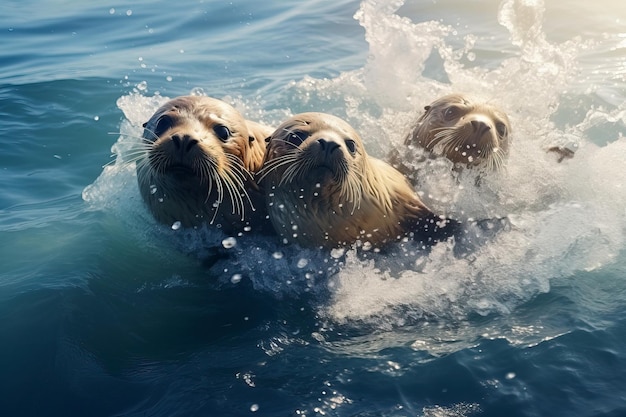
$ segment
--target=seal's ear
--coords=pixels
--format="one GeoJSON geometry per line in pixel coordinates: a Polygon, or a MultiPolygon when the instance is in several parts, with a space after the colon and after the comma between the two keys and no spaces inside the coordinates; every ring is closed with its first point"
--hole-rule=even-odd
{"type": "Polygon", "coordinates": [[[148,122],[146,122],[142,124],[142,127],[145,128],[147,126],[148,122]]]}
{"type": "Polygon", "coordinates": [[[266,137],[264,141],[267,143],[269,143],[271,139],[271,136],[267,136],[269,137],[266,137]]]}
{"type": "Polygon", "coordinates": [[[424,107],[424,109],[427,113],[431,108],[431,107],[432,106],[428,105],[424,107]]]}

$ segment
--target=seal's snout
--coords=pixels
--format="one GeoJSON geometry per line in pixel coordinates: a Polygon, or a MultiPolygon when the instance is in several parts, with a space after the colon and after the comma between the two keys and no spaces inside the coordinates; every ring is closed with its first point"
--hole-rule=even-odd
{"type": "MultiPolygon", "coordinates": [[[[434,156],[443,156],[455,164],[464,165],[468,167],[479,167],[494,171],[504,166],[508,154],[509,142],[510,123],[506,114],[489,103],[476,103],[461,94],[453,94],[441,97],[425,107],[426,111],[421,115],[404,141],[405,145],[423,148],[434,156]]],[[[408,166],[400,161],[399,165],[407,174],[416,175],[418,168],[408,166]]],[[[402,155],[393,156],[392,160],[399,160],[402,155]]],[[[412,182],[418,181],[414,178],[412,182]]]]}
{"type": "Polygon", "coordinates": [[[325,155],[329,156],[332,152],[340,147],[340,145],[333,141],[329,141],[323,138],[317,139],[320,149],[325,155]]]}
{"type": "Polygon", "coordinates": [[[191,151],[199,142],[199,141],[193,138],[188,135],[181,136],[177,135],[173,135],[171,138],[174,145],[176,149],[182,153],[187,153],[191,151]]]}
{"type": "Polygon", "coordinates": [[[481,137],[486,134],[491,130],[491,127],[486,123],[480,120],[472,120],[471,123],[474,133],[478,136],[476,137],[481,137]]]}

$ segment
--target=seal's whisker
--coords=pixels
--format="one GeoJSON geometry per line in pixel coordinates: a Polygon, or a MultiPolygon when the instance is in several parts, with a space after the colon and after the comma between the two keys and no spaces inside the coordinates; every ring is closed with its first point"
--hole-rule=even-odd
{"type": "Polygon", "coordinates": [[[292,182],[301,177],[304,173],[309,172],[314,164],[311,160],[302,158],[300,152],[290,160],[291,163],[283,173],[281,179],[279,183],[280,185],[292,182]]]}
{"type": "MultiPolygon", "coordinates": [[[[296,149],[300,149],[300,148],[299,144],[296,144],[287,140],[280,138],[274,138],[273,141],[280,142],[285,144],[291,146],[296,149]]],[[[291,131],[287,130],[289,133],[293,133],[291,131]]]]}
{"type": "Polygon", "coordinates": [[[257,174],[263,174],[267,171],[269,171],[273,170],[279,165],[286,159],[294,157],[294,152],[290,152],[283,155],[279,156],[274,159],[270,161],[265,163],[265,165],[261,168],[257,174]]]}
{"type": "Polygon", "coordinates": [[[215,183],[217,191],[217,197],[215,201],[212,205],[214,212],[209,224],[213,224],[215,220],[221,204],[222,203],[223,195],[223,191],[222,178],[216,175],[215,179],[216,179],[215,183]]]}
{"type": "Polygon", "coordinates": [[[292,182],[293,180],[299,173],[302,169],[304,164],[302,164],[292,163],[292,164],[288,166],[286,170],[283,173],[280,180],[279,185],[283,185],[283,184],[292,182]]]}
{"type": "Polygon", "coordinates": [[[279,157],[269,162],[261,168],[257,174],[258,176],[259,174],[258,181],[259,182],[263,181],[265,177],[273,171],[286,164],[290,164],[295,160],[296,156],[294,153],[289,153],[279,157]]]}
{"type": "Polygon", "coordinates": [[[160,138],[156,137],[156,140],[150,140],[150,139],[143,136],[132,134],[121,132],[107,132],[108,135],[116,135],[122,137],[138,140],[137,144],[145,144],[149,146],[152,146],[155,141],[159,139],[160,138]]]}
{"type": "Polygon", "coordinates": [[[122,164],[131,164],[135,162],[137,162],[141,160],[148,160],[147,155],[147,151],[143,150],[138,150],[130,153],[126,153],[121,157],[119,162],[122,164]]]}
{"type": "Polygon", "coordinates": [[[160,174],[164,174],[167,167],[171,164],[172,159],[168,154],[161,152],[154,152],[149,154],[147,159],[149,162],[150,166],[152,166],[154,170],[160,174]]]}
{"type": "Polygon", "coordinates": [[[231,213],[233,214],[237,213],[238,215],[240,212],[238,205],[239,201],[235,202],[237,193],[236,191],[236,187],[229,176],[223,176],[222,179],[224,184],[224,188],[226,192],[230,198],[231,208],[231,213]]]}
{"type": "Polygon", "coordinates": [[[430,147],[435,145],[440,141],[445,138],[455,133],[455,127],[442,127],[438,128],[435,128],[430,131],[435,133],[431,139],[431,140],[426,143],[426,147],[430,147]]]}
{"type": "Polygon", "coordinates": [[[211,195],[213,188],[215,184],[218,180],[217,173],[213,165],[208,160],[202,160],[198,162],[197,172],[201,182],[207,184],[207,194],[205,199],[204,204],[207,204],[211,195]]]}
{"type": "Polygon", "coordinates": [[[505,165],[505,154],[499,150],[496,151],[491,153],[488,159],[489,167],[493,170],[498,170],[502,169],[505,165]]]}
{"type": "MultiPolygon", "coordinates": [[[[112,160],[106,163],[101,167],[103,168],[107,168],[116,165],[118,161],[116,160],[118,159],[112,159],[112,160]]],[[[121,161],[120,160],[121,164],[126,164],[126,162],[125,161],[121,161]]],[[[115,157],[113,154],[111,157],[115,157]]]]}
{"type": "Polygon", "coordinates": [[[252,173],[242,165],[244,164],[242,162],[237,156],[227,153],[225,155],[228,162],[229,166],[236,170],[236,172],[240,177],[243,182],[247,179],[251,180],[255,178],[252,173]]]}
{"type": "Polygon", "coordinates": [[[237,185],[237,187],[242,189],[245,188],[244,181],[246,180],[245,176],[243,172],[249,173],[242,167],[237,165],[229,164],[229,169],[225,171],[225,174],[230,177],[233,182],[237,185]]]}
{"type": "Polygon", "coordinates": [[[242,214],[241,220],[243,221],[245,218],[245,205],[243,199],[244,196],[250,205],[252,210],[255,211],[256,209],[248,192],[246,189],[245,184],[236,169],[233,169],[232,174],[233,179],[236,183],[237,189],[241,191],[238,194],[240,199],[241,205],[241,216],[242,214]]]}
{"type": "MultiPolygon", "coordinates": [[[[154,141],[153,139],[151,142],[155,142],[156,141],[161,137],[158,135],[153,131],[144,127],[144,135],[145,135],[146,132],[153,136],[154,141]]],[[[150,141],[150,138],[147,138],[144,136],[142,136],[142,139],[150,141]]]]}
{"type": "Polygon", "coordinates": [[[245,217],[245,205],[243,200],[242,193],[246,197],[252,207],[252,202],[245,188],[245,183],[244,185],[245,178],[243,173],[248,171],[237,161],[233,160],[229,162],[229,169],[225,170],[225,177],[226,181],[229,185],[229,189],[231,193],[231,201],[233,204],[233,213],[239,214],[241,217],[242,222],[245,217]],[[232,201],[232,197],[236,198],[236,203],[232,201]]]}

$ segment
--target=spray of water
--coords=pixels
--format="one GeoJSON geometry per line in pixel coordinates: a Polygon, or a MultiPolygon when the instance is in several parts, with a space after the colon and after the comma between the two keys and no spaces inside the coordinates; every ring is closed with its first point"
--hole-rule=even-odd
{"type": "MultiPolygon", "coordinates": [[[[424,105],[441,95],[459,91],[496,104],[509,114],[513,127],[511,152],[506,171],[486,177],[477,188],[471,173],[453,176],[447,164],[433,163],[428,168],[419,192],[433,209],[461,219],[507,216],[511,225],[466,257],[457,257],[449,244],[438,245],[429,253],[411,252],[402,247],[385,255],[364,254],[355,248],[329,255],[287,247],[277,242],[238,240],[227,249],[235,256],[211,267],[225,281],[237,285],[243,276],[250,277],[256,289],[282,297],[292,294],[312,293],[323,326],[342,325],[392,329],[405,326],[420,326],[421,340],[411,335],[415,348],[438,352],[451,345],[433,342],[445,331],[451,331],[450,339],[474,340],[476,334],[466,335],[467,328],[459,325],[473,315],[506,315],[538,294],[549,291],[553,280],[566,280],[578,272],[600,268],[614,261],[624,246],[626,191],[620,180],[626,155],[626,140],[610,133],[600,145],[586,136],[588,132],[608,124],[626,124],[626,110],[623,104],[611,111],[591,108],[559,127],[553,120],[565,95],[577,85],[578,58],[594,45],[577,38],[557,45],[547,41],[542,28],[544,5],[541,0],[505,0],[497,13],[498,22],[508,30],[513,54],[505,55],[493,66],[472,65],[480,56],[473,48],[477,38],[470,34],[460,42],[450,40],[455,29],[437,21],[415,23],[397,13],[403,1],[384,2],[364,0],[354,18],[364,27],[369,47],[369,59],[363,68],[343,73],[332,79],[307,78],[284,87],[287,95],[305,97],[322,110],[343,116],[361,132],[370,153],[383,158],[391,147],[398,146],[424,105]],[[559,163],[545,149],[557,145],[567,145],[577,148],[575,158],[559,163]],[[429,323],[437,323],[437,331],[428,333],[429,323]]],[[[121,163],[141,131],[141,125],[165,99],[134,94],[119,98],[118,105],[127,119],[121,124],[121,134],[113,149],[118,163],[106,167],[100,177],[82,194],[91,207],[112,211],[142,231],[147,223],[159,231],[141,204],[132,167],[121,163]]],[[[167,237],[177,236],[184,251],[199,251],[204,244],[219,245],[228,237],[205,231],[203,236],[167,229],[167,237]]],[[[245,111],[256,105],[236,99],[236,106],[245,111]]],[[[281,113],[287,115],[299,109],[285,108],[281,113]]]]}

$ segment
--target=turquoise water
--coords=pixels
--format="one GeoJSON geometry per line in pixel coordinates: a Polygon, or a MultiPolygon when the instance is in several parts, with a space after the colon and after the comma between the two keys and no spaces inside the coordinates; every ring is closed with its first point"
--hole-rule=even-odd
{"type": "Polygon", "coordinates": [[[2,3],[0,17],[0,124],[4,145],[0,160],[0,414],[4,416],[556,416],[626,416],[626,189],[623,172],[626,159],[626,7],[614,1],[552,3],[537,0],[471,1],[203,1],[106,3],[52,0],[2,3]],[[293,113],[310,110],[325,111],[345,118],[361,132],[370,154],[381,156],[401,140],[422,107],[440,95],[458,90],[496,103],[509,114],[513,126],[511,155],[505,174],[486,178],[476,190],[465,177],[456,182],[438,165],[420,191],[429,205],[462,219],[508,215],[512,225],[463,259],[456,258],[445,244],[417,257],[399,249],[364,260],[350,250],[329,255],[286,246],[264,238],[241,239],[214,263],[201,262],[207,246],[220,246],[224,237],[213,231],[177,231],[155,224],[141,203],[133,168],[124,158],[142,124],[166,97],[195,93],[226,99],[251,119],[274,125],[293,113]],[[576,157],[559,164],[544,148],[562,144],[577,145],[576,157]]]}

